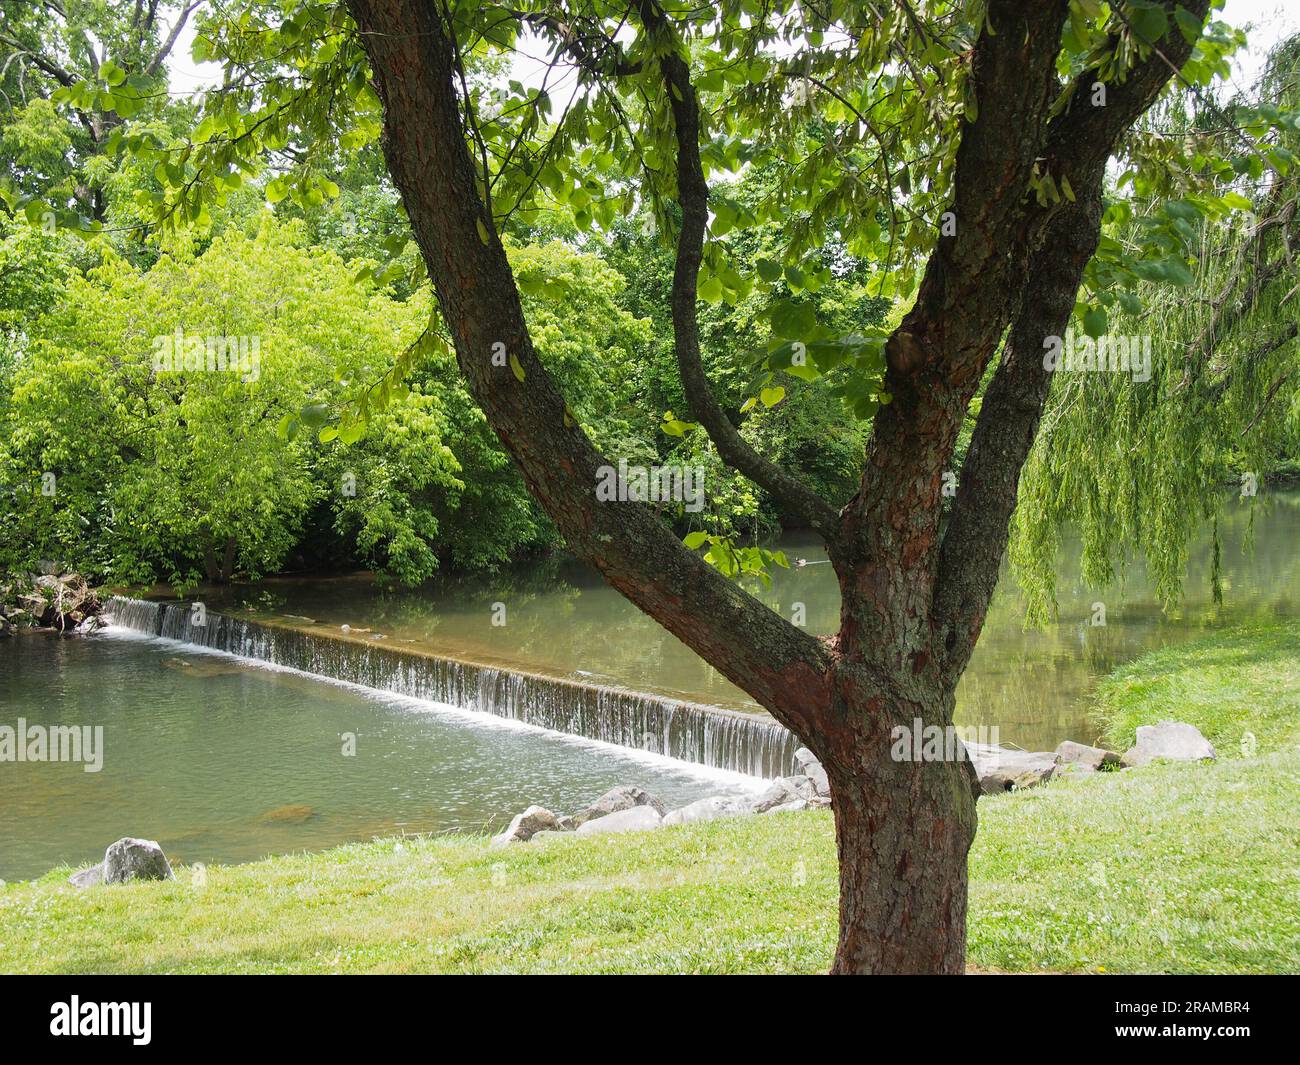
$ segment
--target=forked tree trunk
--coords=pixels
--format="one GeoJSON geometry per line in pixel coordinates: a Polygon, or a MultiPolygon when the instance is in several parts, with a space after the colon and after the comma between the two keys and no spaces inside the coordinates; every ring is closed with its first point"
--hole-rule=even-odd
{"type": "MultiPolygon", "coordinates": [[[[734,587],[685,548],[651,511],[634,503],[595,503],[596,471],[605,465],[534,352],[517,289],[467,149],[455,75],[455,52],[440,6],[421,0],[349,0],[384,108],[385,151],[473,397],[572,549],[599,569],[606,580],[799,734],[821,760],[831,780],[840,868],[840,934],[833,973],[955,973],[964,971],[968,852],[975,833],[975,776],[968,760],[895,758],[892,727],[951,726],[954,688],[979,635],[1005,544],[1018,474],[1033,439],[1047,384],[1034,353],[1043,336],[1063,330],[1096,238],[1104,163],[1117,139],[1150,104],[1192,47],[1173,20],[1160,48],[1112,88],[1106,108],[1082,107],[1051,117],[1065,0],[990,2],[971,70],[980,112],[963,126],[954,179],[958,233],[938,241],[911,312],[886,346],[890,402],[876,419],[858,496],[839,515],[829,514],[747,448],[719,415],[699,363],[692,302],[699,247],[679,256],[675,323],[679,360],[701,422],[731,463],[803,513],[822,534],[842,585],[843,621],[835,639],[819,642],[734,587]],[[1012,340],[985,399],[940,559],[941,474],[947,469],[965,412],[1009,323],[1012,340]],[[1046,172],[1071,177],[1079,203],[1040,209],[1028,194],[1030,174],[1046,158],[1046,172]]],[[[693,204],[682,229],[699,241],[705,215],[689,66],[669,48],[658,65],[670,81],[681,148],[678,191],[693,204]]],[[[663,10],[648,0],[639,5],[644,23],[666,30],[663,10]]],[[[1194,17],[1204,17],[1210,0],[1185,0],[1194,17]]]]}

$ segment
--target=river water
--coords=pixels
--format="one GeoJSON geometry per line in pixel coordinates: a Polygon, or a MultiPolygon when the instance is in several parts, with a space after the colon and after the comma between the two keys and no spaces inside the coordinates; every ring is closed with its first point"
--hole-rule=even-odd
{"type": "Polygon", "coordinates": [[[499,830],[511,816],[533,802],[560,813],[575,812],[613,786],[635,782],[673,808],[710,794],[753,792],[760,781],[508,722],[485,715],[340,685],[218,654],[196,652],[172,641],[123,634],[66,639],[33,635],[0,644],[0,725],[85,725],[103,727],[103,768],[91,773],[80,763],[0,763],[0,879],[30,878],[64,862],[81,865],[100,859],[107,844],[127,834],[158,839],[170,857],[188,862],[235,862],[401,833],[499,830]],[[355,737],[354,753],[345,753],[348,733],[355,737]]]}
{"type": "MultiPolygon", "coordinates": [[[[616,783],[638,783],[673,807],[707,794],[754,790],[755,780],[494,719],[488,715],[351,687],[126,631],[84,639],[25,637],[0,643],[0,725],[102,725],[105,729],[105,768],[92,774],[75,764],[0,764],[0,879],[35,876],[59,863],[96,861],[106,844],[127,833],[157,838],[171,855],[189,862],[229,862],[402,832],[494,830],[530,802],[571,813],[616,783]],[[344,753],[348,733],[356,736],[355,755],[344,753]]],[[[550,561],[491,578],[439,580],[417,591],[383,590],[368,578],[280,579],[197,594],[210,609],[311,633],[376,641],[384,646],[756,712],[743,693],[577,563],[550,561]]],[[[1185,601],[1173,615],[1162,612],[1138,566],[1122,586],[1099,593],[1081,586],[1075,546],[1067,544],[1059,571],[1060,620],[1041,631],[1025,631],[1023,599],[1011,579],[1004,579],[959,694],[959,722],[996,728],[1002,742],[1048,750],[1062,739],[1093,740],[1100,727],[1089,717],[1089,696],[1096,679],[1136,655],[1240,620],[1300,614],[1300,494],[1277,494],[1255,511],[1252,547],[1246,552],[1250,512],[1234,503],[1221,523],[1225,603],[1210,601],[1208,535],[1191,552],[1185,601]],[[1106,626],[1090,624],[1098,600],[1106,604],[1106,626]]],[[[782,545],[808,565],[775,572],[771,589],[758,594],[786,616],[801,602],[810,632],[829,633],[837,626],[838,594],[831,569],[813,543],[793,536],[782,545]]]]}
{"type": "MultiPolygon", "coordinates": [[[[1059,620],[1044,629],[1026,631],[1024,598],[1009,575],[1000,583],[976,652],[958,690],[958,722],[998,728],[1001,740],[1029,749],[1051,749],[1063,739],[1094,740],[1099,728],[1089,715],[1089,693],[1098,678],[1141,653],[1249,618],[1300,615],[1300,493],[1276,493],[1255,506],[1252,538],[1250,508],[1233,500],[1220,520],[1224,603],[1215,607],[1210,590],[1211,539],[1208,530],[1191,549],[1184,602],[1172,615],[1161,610],[1139,563],[1121,584],[1101,592],[1085,587],[1079,577],[1078,544],[1067,540],[1058,571],[1059,620]],[[1091,624],[1097,602],[1105,603],[1105,626],[1091,624]]],[[[521,568],[494,578],[444,579],[416,591],[383,590],[368,578],[270,580],[254,588],[232,588],[201,593],[210,606],[261,620],[338,632],[343,624],[392,644],[482,663],[631,688],[724,707],[758,709],[749,697],[580,564],[558,562],[521,568]]],[[[791,558],[806,558],[807,566],[773,570],[772,588],[754,592],[786,617],[802,602],[809,631],[827,635],[838,628],[839,593],[824,552],[809,539],[791,536],[781,544],[791,558]]]]}

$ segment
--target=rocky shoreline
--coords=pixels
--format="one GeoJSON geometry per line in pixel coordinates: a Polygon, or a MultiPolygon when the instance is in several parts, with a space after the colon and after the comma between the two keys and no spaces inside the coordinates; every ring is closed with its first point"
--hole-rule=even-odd
{"type": "MultiPolygon", "coordinates": [[[[800,773],[772,781],[763,792],[754,797],[710,796],[669,812],[657,798],[635,785],[621,785],[610,790],[582,811],[572,815],[560,815],[535,804],[514,817],[506,829],[491,839],[490,847],[500,848],[519,843],[540,842],[568,834],[583,836],[643,830],[726,817],[775,813],[830,806],[830,785],[824,768],[810,750],[800,747],[796,752],[800,773]]],[[[1135,746],[1122,754],[1066,740],[1051,752],[1029,752],[989,745],[965,744],[965,749],[975,771],[980,794],[989,795],[1041,785],[1051,779],[1117,771],[1159,760],[1200,761],[1215,759],[1215,749],[1193,725],[1176,722],[1138,727],[1135,746]]]]}
{"type": "MultiPolygon", "coordinates": [[[[521,843],[544,844],[547,840],[568,835],[580,837],[637,831],[730,817],[771,814],[830,806],[830,785],[823,766],[806,747],[795,752],[801,772],[774,780],[760,794],[749,796],[708,796],[671,811],[647,791],[631,783],[614,787],[574,815],[560,815],[534,804],[515,816],[505,830],[490,839],[489,847],[498,849],[521,843]]],[[[971,744],[966,746],[983,795],[1037,786],[1053,778],[1121,770],[1155,761],[1206,761],[1217,757],[1213,747],[1190,723],[1167,722],[1138,728],[1136,745],[1123,754],[1066,740],[1053,752],[1030,752],[971,744]]],[[[141,880],[173,880],[175,876],[162,849],[156,841],[127,837],[110,844],[101,862],[70,874],[68,883],[82,889],[141,880]]],[[[310,807],[294,806],[271,811],[272,815],[309,813],[310,807]]]]}
{"type": "Polygon", "coordinates": [[[61,573],[53,566],[46,566],[49,572],[17,578],[6,578],[0,585],[0,638],[10,637],[29,631],[69,635],[90,632],[101,626],[102,603],[96,590],[77,572],[61,573]]]}

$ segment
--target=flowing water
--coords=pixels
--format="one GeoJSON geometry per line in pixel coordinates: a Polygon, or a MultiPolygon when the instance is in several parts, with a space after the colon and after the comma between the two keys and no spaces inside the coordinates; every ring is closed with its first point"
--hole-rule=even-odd
{"type": "Polygon", "coordinates": [[[494,718],[340,684],[144,636],[101,634],[83,638],[23,636],[0,645],[0,724],[103,726],[103,768],[91,773],[81,763],[0,763],[0,879],[38,876],[60,863],[87,864],[102,857],[105,845],[127,834],[157,838],[171,858],[189,862],[233,862],[397,833],[497,830],[524,806],[534,802],[558,812],[574,812],[616,784],[638,783],[673,808],[710,794],[753,792],[759,781],[494,718]],[[348,734],[355,736],[355,754],[344,754],[348,734]]]}
{"type": "MultiPolygon", "coordinates": [[[[385,590],[367,577],[281,579],[196,593],[208,615],[198,626],[191,602],[117,601],[114,633],[87,639],[20,638],[0,644],[0,724],[104,724],[105,769],[94,774],[77,765],[0,764],[0,877],[31,876],[61,861],[88,862],[123,833],[153,836],[184,861],[234,861],[396,832],[494,829],[529,802],[570,812],[617,783],[639,783],[674,806],[706,794],[755,788],[758,777],[788,772],[795,742],[739,690],[578,564],[553,560],[490,578],[440,580],[416,591],[385,590]],[[342,754],[346,734],[356,735],[356,757],[342,754]]],[[[1025,631],[1023,598],[1005,577],[958,695],[958,722],[996,728],[1001,742],[1048,750],[1063,739],[1093,740],[1100,729],[1087,710],[1096,679],[1133,656],[1246,618],[1300,616],[1300,493],[1280,493],[1254,512],[1233,503],[1221,523],[1224,604],[1210,600],[1208,534],[1191,551],[1185,601],[1172,615],[1160,610],[1138,565],[1119,587],[1100,593],[1081,585],[1076,549],[1067,544],[1059,573],[1059,621],[1041,631],[1025,631]],[[1106,625],[1092,624],[1103,602],[1106,625]]],[[[784,616],[800,609],[811,632],[834,632],[840,609],[834,575],[813,543],[791,536],[782,546],[807,564],[775,572],[771,588],[755,592],[784,616]]]]}

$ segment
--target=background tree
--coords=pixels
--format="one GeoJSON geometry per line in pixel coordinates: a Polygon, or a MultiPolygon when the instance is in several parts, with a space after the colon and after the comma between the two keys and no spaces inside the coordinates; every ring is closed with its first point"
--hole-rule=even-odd
{"type": "Polygon", "coordinates": [[[23,206],[34,197],[38,208],[102,223],[107,215],[105,152],[111,135],[125,120],[147,110],[159,112],[167,105],[167,62],[188,19],[203,0],[187,0],[174,6],[150,0],[3,0],[0,7],[0,155],[4,162],[0,174],[7,203],[23,206]],[[76,102],[65,114],[56,107],[56,98],[76,102]]]}

